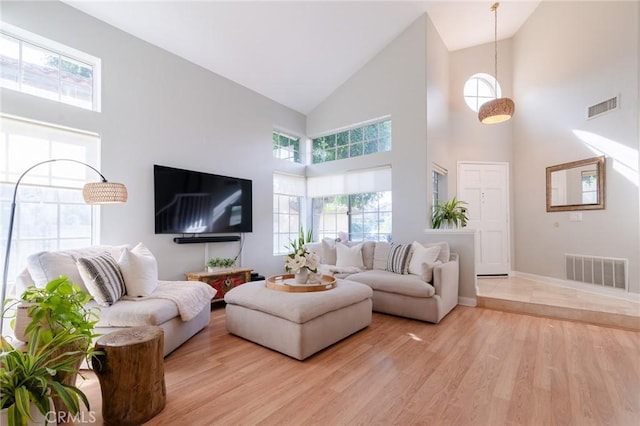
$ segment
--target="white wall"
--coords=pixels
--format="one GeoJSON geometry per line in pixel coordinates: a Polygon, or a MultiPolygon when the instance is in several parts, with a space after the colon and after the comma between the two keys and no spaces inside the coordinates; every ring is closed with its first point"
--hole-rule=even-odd
{"type": "MultiPolygon", "coordinates": [[[[427,155],[428,131],[439,144],[446,142],[448,131],[445,113],[438,113],[438,109],[446,110],[447,100],[446,77],[447,54],[429,18],[424,14],[308,115],[307,124],[308,135],[313,135],[390,114],[392,121],[392,152],[354,159],[341,160],[326,165],[324,170],[334,167],[351,169],[380,164],[392,164],[393,218],[392,230],[394,241],[411,241],[420,237],[429,223],[430,195],[430,179],[427,155]],[[427,126],[428,107],[427,102],[433,102],[433,126],[427,126]],[[427,79],[434,83],[433,97],[427,98],[427,79]],[[426,66],[429,61],[434,61],[433,65],[426,66]]],[[[311,175],[320,169],[319,165],[308,168],[311,175]]]]}
{"type": "MultiPolygon", "coordinates": [[[[430,217],[431,213],[433,194],[433,189],[430,183],[434,164],[446,168],[449,172],[448,176],[455,175],[455,159],[452,147],[450,125],[450,105],[449,76],[450,68],[449,53],[433,24],[427,15],[426,20],[426,94],[427,154],[426,161],[427,173],[425,177],[427,184],[427,210],[426,217],[430,217]]],[[[430,227],[430,218],[428,222],[430,227]]]]}
{"type": "Polygon", "coordinates": [[[639,223],[638,156],[639,142],[638,119],[638,97],[639,2],[543,2],[513,39],[513,75],[516,112],[513,122],[513,177],[515,196],[515,267],[517,271],[557,278],[564,277],[563,253],[629,258],[630,289],[634,292],[640,292],[638,265],[640,238],[639,223]],[[606,155],[606,209],[582,212],[582,222],[569,222],[569,212],[545,212],[545,167],[601,155],[606,155]],[[620,94],[620,109],[591,120],[586,119],[587,107],[620,94]]]}
{"type": "MultiPolygon", "coordinates": [[[[173,235],[154,235],[153,186],[153,163],[244,178],[253,179],[253,233],[246,234],[242,264],[266,275],[282,272],[281,256],[272,257],[272,162],[271,133],[274,126],[305,135],[305,117],[243,87],[103,23],[59,2],[2,2],[1,9],[3,21],[98,57],[102,59],[102,113],[83,110],[3,89],[1,110],[6,113],[100,133],[102,141],[102,172],[108,179],[126,183],[130,200],[124,205],[102,207],[101,237],[103,243],[113,244],[144,242],[158,258],[161,279],[182,279],[185,272],[201,270],[204,264],[204,244],[178,245],[172,242],[173,235]]],[[[210,256],[234,256],[239,248],[237,243],[209,244],[210,256]]]]}

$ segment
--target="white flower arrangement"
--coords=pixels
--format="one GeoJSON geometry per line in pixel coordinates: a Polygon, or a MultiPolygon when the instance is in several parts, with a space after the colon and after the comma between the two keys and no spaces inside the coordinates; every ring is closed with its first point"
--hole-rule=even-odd
{"type": "Polygon", "coordinates": [[[284,257],[285,269],[288,272],[298,273],[305,268],[316,274],[319,262],[319,256],[315,253],[309,251],[303,246],[307,243],[312,241],[312,233],[311,229],[305,236],[304,230],[300,228],[299,237],[291,242],[289,247],[292,249],[292,253],[290,253],[284,257]]]}
{"type": "Polygon", "coordinates": [[[292,253],[291,253],[284,257],[285,268],[287,272],[292,272],[295,274],[299,273],[304,268],[316,274],[319,261],[319,257],[315,252],[310,252],[303,247],[292,253]]]}

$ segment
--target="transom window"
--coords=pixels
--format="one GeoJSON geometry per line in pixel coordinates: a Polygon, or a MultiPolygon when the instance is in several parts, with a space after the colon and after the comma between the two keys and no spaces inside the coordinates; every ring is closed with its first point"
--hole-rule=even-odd
{"type": "Polygon", "coordinates": [[[499,84],[492,75],[483,73],[479,73],[470,77],[466,82],[464,86],[464,98],[466,103],[469,108],[476,112],[478,112],[481,106],[485,103],[493,99],[501,97],[501,89],[499,84]]]}
{"type": "Polygon", "coordinates": [[[391,134],[392,126],[391,120],[381,122],[374,123],[333,134],[328,135],[316,138],[312,140],[312,160],[313,164],[355,157],[381,152],[391,151],[391,134]]]}
{"type": "Polygon", "coordinates": [[[90,110],[100,111],[98,96],[99,90],[100,60],[90,55],[9,25],[2,23],[0,34],[0,86],[10,89],[90,110]]]}
{"type": "Polygon", "coordinates": [[[300,148],[300,140],[298,138],[274,131],[272,136],[273,144],[273,154],[275,158],[277,158],[293,162],[301,163],[300,148]]]}

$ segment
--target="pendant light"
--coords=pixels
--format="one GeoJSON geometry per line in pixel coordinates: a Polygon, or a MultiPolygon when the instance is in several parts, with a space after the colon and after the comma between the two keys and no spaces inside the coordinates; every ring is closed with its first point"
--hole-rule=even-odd
{"type": "MultiPolygon", "coordinates": [[[[515,108],[514,102],[509,98],[497,98],[483,104],[480,108],[478,113],[478,117],[481,122],[485,124],[493,124],[503,122],[509,120],[513,115],[515,108]]],[[[499,6],[498,1],[491,6],[490,10],[494,12],[495,21],[494,22],[494,71],[496,96],[497,94],[498,81],[497,78],[498,74],[497,69],[497,10],[499,6]]]]}

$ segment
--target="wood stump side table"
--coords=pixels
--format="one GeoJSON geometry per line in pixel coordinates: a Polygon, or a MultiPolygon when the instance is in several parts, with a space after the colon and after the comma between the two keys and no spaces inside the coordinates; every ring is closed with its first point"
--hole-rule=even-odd
{"type": "Polygon", "coordinates": [[[166,389],[164,378],[163,349],[164,331],[158,326],[142,326],[119,330],[101,337],[95,342],[95,351],[103,351],[91,363],[100,383],[102,398],[102,411],[104,423],[108,425],[139,425],[152,418],[165,407],[166,389]]]}

